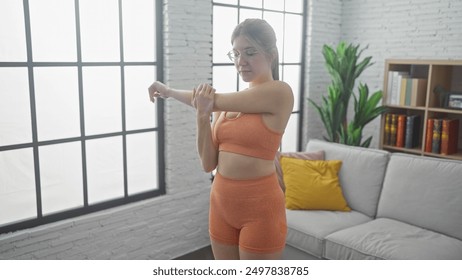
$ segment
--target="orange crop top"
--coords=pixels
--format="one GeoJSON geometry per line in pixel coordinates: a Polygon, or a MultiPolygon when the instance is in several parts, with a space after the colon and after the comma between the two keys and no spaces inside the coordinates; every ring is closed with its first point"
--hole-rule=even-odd
{"type": "Polygon", "coordinates": [[[230,119],[226,117],[226,113],[222,112],[219,116],[214,125],[212,134],[214,145],[217,146],[219,151],[223,151],[235,153],[258,158],[268,160],[274,160],[276,153],[279,148],[281,139],[283,134],[272,130],[263,122],[262,114],[245,114],[241,113],[235,118],[230,119]]]}

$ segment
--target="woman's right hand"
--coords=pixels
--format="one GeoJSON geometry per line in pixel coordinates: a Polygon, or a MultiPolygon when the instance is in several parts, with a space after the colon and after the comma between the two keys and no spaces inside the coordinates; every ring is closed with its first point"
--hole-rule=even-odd
{"type": "Polygon", "coordinates": [[[213,87],[208,84],[203,83],[205,84],[201,84],[196,88],[194,88],[193,93],[192,103],[193,107],[197,110],[198,114],[204,115],[209,117],[212,112],[213,112],[214,104],[214,99],[215,91],[216,91],[213,87]]]}
{"type": "Polygon", "coordinates": [[[155,103],[156,98],[168,98],[169,87],[168,87],[164,84],[158,81],[155,81],[148,89],[149,95],[151,102],[155,103]]]}

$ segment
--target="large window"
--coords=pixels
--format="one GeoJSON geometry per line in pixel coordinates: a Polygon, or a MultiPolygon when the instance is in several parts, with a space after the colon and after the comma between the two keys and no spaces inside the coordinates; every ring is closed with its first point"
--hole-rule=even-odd
{"type": "Polygon", "coordinates": [[[161,0],[1,0],[0,5],[0,223],[0,233],[25,228],[159,195],[165,193],[164,175],[162,102],[153,105],[148,99],[147,86],[155,80],[162,80],[161,0]]]}
{"type": "Polygon", "coordinates": [[[230,38],[234,27],[247,18],[263,18],[274,28],[278,40],[277,45],[279,51],[280,73],[280,79],[288,83],[292,88],[295,98],[294,109],[283,137],[281,147],[281,151],[295,151],[300,149],[301,138],[300,127],[303,108],[303,72],[304,64],[303,51],[305,43],[304,37],[306,17],[306,0],[213,0],[213,86],[220,91],[234,91],[246,88],[248,85],[240,79],[233,64],[226,55],[231,48],[230,38]]]}

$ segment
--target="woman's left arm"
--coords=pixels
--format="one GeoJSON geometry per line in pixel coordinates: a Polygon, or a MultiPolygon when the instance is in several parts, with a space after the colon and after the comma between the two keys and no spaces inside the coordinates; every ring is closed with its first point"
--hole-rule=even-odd
{"type": "Polygon", "coordinates": [[[293,107],[293,94],[289,85],[281,81],[272,81],[242,91],[230,93],[220,94],[219,93],[215,94],[213,111],[224,111],[248,113],[260,113],[279,114],[283,111],[291,111],[293,107]]]}

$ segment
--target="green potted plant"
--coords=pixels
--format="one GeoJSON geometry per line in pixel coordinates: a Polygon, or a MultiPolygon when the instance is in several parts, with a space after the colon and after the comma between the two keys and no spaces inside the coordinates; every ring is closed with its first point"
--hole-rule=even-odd
{"type": "Polygon", "coordinates": [[[367,57],[360,61],[359,58],[364,49],[359,50],[359,45],[346,44],[345,42],[340,42],[336,50],[326,45],[323,46],[323,55],[325,60],[325,64],[332,81],[328,88],[328,92],[327,97],[323,95],[321,104],[316,104],[312,99],[308,98],[309,102],[316,108],[325,127],[327,134],[324,138],[327,141],[340,143],[355,146],[369,147],[373,136],[368,137],[365,141],[362,141],[362,132],[364,127],[370,122],[380,115],[386,110],[384,106],[379,105],[383,95],[381,90],[377,91],[370,95],[367,84],[360,83],[358,87],[358,95],[354,94],[353,90],[356,80],[365,69],[373,64],[371,62],[372,57],[367,57]],[[354,99],[354,116],[348,124],[347,115],[351,95],[354,99]]]}

